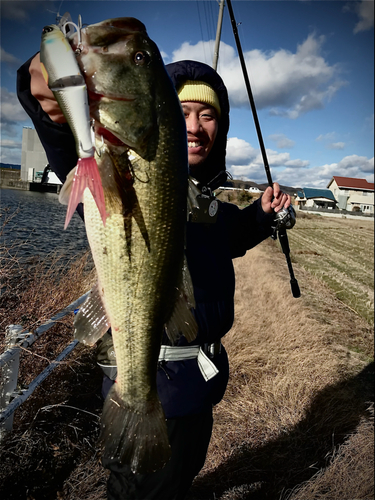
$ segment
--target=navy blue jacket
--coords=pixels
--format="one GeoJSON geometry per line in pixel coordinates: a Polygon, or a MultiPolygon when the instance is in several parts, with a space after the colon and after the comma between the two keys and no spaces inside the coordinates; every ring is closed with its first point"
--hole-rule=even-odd
{"type": "MultiPolygon", "coordinates": [[[[232,204],[220,203],[217,221],[213,224],[187,223],[187,260],[193,284],[196,306],[194,313],[199,327],[197,339],[192,343],[201,345],[218,341],[232,328],[234,316],[234,302],[235,278],[232,259],[241,256],[272,234],[273,216],[264,213],[258,200],[243,210],[232,204]]],[[[223,348],[221,353],[214,358],[214,362],[219,369],[219,373],[208,382],[203,379],[196,360],[188,360],[163,364],[158,371],[157,380],[158,392],[167,418],[171,418],[198,413],[209,405],[217,404],[224,395],[229,375],[229,366],[226,352],[223,348]]],[[[17,87],[18,97],[22,105],[32,120],[45,150],[51,168],[63,183],[69,171],[76,165],[77,158],[73,136],[68,125],[54,123],[42,109],[38,101],[31,95],[29,67],[31,59],[18,70],[17,87]]],[[[220,171],[225,170],[225,157],[226,139],[229,126],[229,104],[226,89],[220,77],[208,66],[191,61],[168,64],[167,69],[177,89],[186,80],[205,80],[217,91],[221,106],[221,115],[218,134],[214,147],[207,161],[208,168],[204,177],[198,180],[202,183],[208,181],[220,171]]],[[[188,343],[182,336],[179,345],[188,343]]],[[[166,338],[163,343],[168,343],[166,338]]]]}

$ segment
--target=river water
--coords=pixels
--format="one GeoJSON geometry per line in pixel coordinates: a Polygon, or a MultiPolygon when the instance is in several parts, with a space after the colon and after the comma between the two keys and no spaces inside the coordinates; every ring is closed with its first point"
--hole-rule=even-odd
{"type": "Polygon", "coordinates": [[[57,252],[63,262],[67,262],[76,256],[80,255],[89,248],[84,225],[77,213],[74,214],[67,229],[64,231],[64,224],[67,207],[60,204],[58,200],[58,195],[54,193],[44,193],[6,189],[0,189],[0,248],[5,249],[25,263],[33,258],[45,259],[53,252],[57,252]],[[4,227],[4,222],[13,214],[15,215],[4,227]]]}

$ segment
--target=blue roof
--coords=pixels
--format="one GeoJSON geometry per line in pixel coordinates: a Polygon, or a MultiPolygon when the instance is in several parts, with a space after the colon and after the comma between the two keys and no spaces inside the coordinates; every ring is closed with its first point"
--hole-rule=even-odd
{"type": "Polygon", "coordinates": [[[301,198],[306,197],[306,199],[319,198],[325,198],[332,201],[336,202],[336,199],[335,199],[332,191],[328,189],[309,188],[305,187],[304,187],[302,192],[298,192],[298,196],[301,198]],[[306,196],[303,196],[303,192],[304,194],[306,196]]]}

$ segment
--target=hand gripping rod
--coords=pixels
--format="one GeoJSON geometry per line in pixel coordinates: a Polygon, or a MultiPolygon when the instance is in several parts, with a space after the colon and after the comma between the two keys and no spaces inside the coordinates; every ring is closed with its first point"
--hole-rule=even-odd
{"type": "MultiPolygon", "coordinates": [[[[246,67],[238,34],[237,27],[231,3],[231,0],[227,0],[227,4],[232,26],[234,36],[243,74],[248,95],[253,116],[266,174],[268,183],[273,188],[273,183],[267,156],[262,135],[255,104],[246,67]]],[[[276,218],[277,225],[275,231],[275,239],[278,232],[279,239],[283,252],[285,255],[290,276],[290,284],[293,297],[297,298],[301,295],[298,283],[294,275],[291,261],[289,244],[285,224],[280,224],[276,218]]]]}

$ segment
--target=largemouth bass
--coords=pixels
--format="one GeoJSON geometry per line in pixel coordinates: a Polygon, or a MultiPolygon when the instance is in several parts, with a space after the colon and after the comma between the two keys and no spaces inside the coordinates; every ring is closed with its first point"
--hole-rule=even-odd
{"type": "MultiPolygon", "coordinates": [[[[185,230],[188,180],[187,142],[185,121],[175,89],[165,70],[158,48],[149,38],[143,23],[131,17],[107,20],[82,29],[77,60],[89,91],[90,115],[95,121],[97,161],[103,187],[107,215],[105,227],[90,189],[85,189],[83,198],[86,230],[98,277],[98,284],[77,315],[75,321],[75,338],[92,345],[111,327],[118,371],[117,379],[104,403],[101,438],[104,444],[104,455],[107,459],[129,464],[134,472],[149,472],[160,468],[168,461],[170,451],[164,414],[157,394],[156,381],[157,364],[164,325],[170,321],[191,341],[195,338],[196,326],[188,305],[185,318],[181,313],[181,301],[185,300],[182,282],[187,279],[184,273],[184,234],[185,230]]],[[[72,170],[61,192],[61,201],[67,203],[74,178],[72,170]]],[[[76,49],[77,39],[76,35],[71,44],[76,49]]]]}

